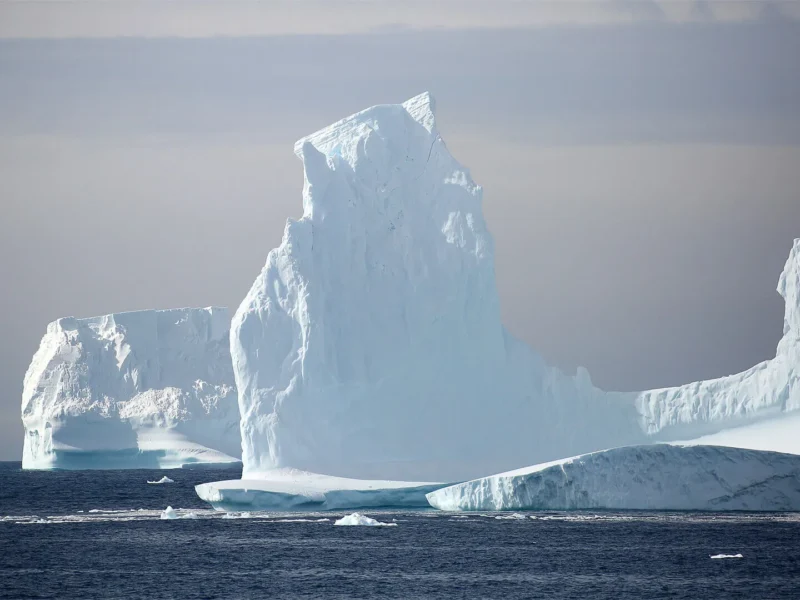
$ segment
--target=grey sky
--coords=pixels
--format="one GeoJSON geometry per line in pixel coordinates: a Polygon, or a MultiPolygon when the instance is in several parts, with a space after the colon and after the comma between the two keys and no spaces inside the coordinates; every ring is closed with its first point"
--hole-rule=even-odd
{"type": "MultiPolygon", "coordinates": [[[[291,150],[294,140],[349,113],[379,102],[399,102],[427,88],[437,96],[440,128],[450,148],[485,189],[485,212],[496,241],[498,283],[506,324],[550,360],[570,370],[585,364],[598,385],[619,390],[655,387],[735,372],[771,355],[781,332],[782,303],[774,290],[792,240],[800,230],[800,25],[781,11],[744,22],[739,19],[677,24],[649,18],[619,25],[545,26],[523,29],[421,30],[371,23],[380,33],[213,38],[0,40],[0,333],[0,459],[16,459],[21,453],[20,393],[24,371],[48,322],[64,315],[87,316],[122,310],[218,304],[236,307],[281,235],[286,218],[301,213],[302,171],[291,150]]],[[[103,38],[103,23],[85,34],[103,38]]]]}

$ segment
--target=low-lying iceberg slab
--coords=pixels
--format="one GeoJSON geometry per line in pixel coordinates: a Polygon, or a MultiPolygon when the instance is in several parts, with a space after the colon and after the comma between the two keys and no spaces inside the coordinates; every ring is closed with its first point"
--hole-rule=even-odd
{"type": "Polygon", "coordinates": [[[800,455],[713,446],[685,446],[657,444],[616,448],[542,464],[446,487],[428,494],[427,499],[434,508],[453,511],[506,510],[569,510],[590,509],[794,511],[800,509],[800,455]]]}
{"type": "Polygon", "coordinates": [[[429,507],[426,494],[447,485],[439,483],[349,479],[316,474],[290,469],[278,469],[253,478],[206,483],[195,486],[198,496],[218,510],[232,511],[295,510],[338,510],[354,508],[414,508],[429,507]]]}
{"type": "Polygon", "coordinates": [[[84,319],[62,318],[50,324],[25,376],[22,403],[22,418],[25,429],[22,466],[26,469],[87,469],[178,468],[189,465],[238,463],[241,449],[238,404],[230,356],[228,311],[223,308],[184,309],[122,313],[84,319]]]}

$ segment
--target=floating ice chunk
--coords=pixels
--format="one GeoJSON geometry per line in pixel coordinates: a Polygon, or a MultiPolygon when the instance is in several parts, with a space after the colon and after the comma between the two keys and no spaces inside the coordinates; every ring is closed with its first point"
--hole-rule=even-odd
{"type": "Polygon", "coordinates": [[[194,512],[190,512],[185,514],[180,514],[174,509],[170,505],[161,513],[160,517],[162,520],[185,519],[197,519],[198,515],[194,512]]]}
{"type": "Polygon", "coordinates": [[[397,526],[397,523],[387,523],[381,522],[366,516],[359,513],[353,513],[335,521],[334,525],[341,526],[397,526]]]}
{"type": "Polygon", "coordinates": [[[221,517],[224,519],[245,519],[251,517],[251,513],[246,511],[242,512],[227,512],[221,517]]]}
{"type": "Polygon", "coordinates": [[[743,558],[743,556],[740,552],[736,554],[724,554],[710,555],[710,559],[732,559],[743,558]]]}
{"type": "Polygon", "coordinates": [[[147,481],[148,484],[157,484],[174,483],[174,480],[171,479],[166,476],[164,476],[160,479],[155,481],[147,481]]]}
{"type": "Polygon", "coordinates": [[[495,516],[495,519],[500,520],[527,520],[526,516],[519,513],[515,513],[508,515],[501,515],[495,516]]]}

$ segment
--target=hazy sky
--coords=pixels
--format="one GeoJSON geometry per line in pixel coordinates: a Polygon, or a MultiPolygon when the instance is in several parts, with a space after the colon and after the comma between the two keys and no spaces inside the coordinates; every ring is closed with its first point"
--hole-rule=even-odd
{"type": "Polygon", "coordinates": [[[781,333],[783,305],[774,288],[794,237],[800,237],[800,30],[791,3],[573,3],[405,2],[312,2],[278,3],[269,15],[256,3],[11,2],[0,0],[0,329],[0,459],[17,459],[21,453],[20,401],[23,375],[48,322],[65,315],[87,316],[134,309],[216,305],[237,306],[280,237],[286,217],[301,215],[302,167],[291,151],[294,139],[376,102],[400,102],[426,89],[436,95],[440,128],[451,151],[484,187],[486,217],[495,238],[498,284],[506,325],[566,371],[584,364],[598,385],[616,389],[643,389],[728,374],[772,356],[781,333]]]}

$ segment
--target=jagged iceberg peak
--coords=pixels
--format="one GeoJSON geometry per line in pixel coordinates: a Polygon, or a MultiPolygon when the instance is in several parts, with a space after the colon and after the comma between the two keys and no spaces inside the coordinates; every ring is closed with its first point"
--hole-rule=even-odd
{"type": "Polygon", "coordinates": [[[234,462],[239,454],[238,408],[230,358],[228,310],[224,308],[185,309],[136,311],[82,319],[67,317],[50,323],[25,376],[22,400],[22,418],[25,428],[23,468],[116,468],[173,467],[195,462],[234,462]]]}
{"type": "Polygon", "coordinates": [[[779,280],[778,291],[785,301],[784,334],[784,338],[788,338],[796,342],[800,339],[800,238],[794,240],[794,244],[779,280]]]}
{"type": "Polygon", "coordinates": [[[466,439],[480,427],[500,427],[502,420],[489,400],[499,392],[498,374],[505,363],[505,344],[494,277],[493,242],[482,217],[481,189],[449,152],[436,128],[432,96],[424,93],[400,105],[377,105],[301,139],[295,147],[305,166],[304,214],[301,220],[288,222],[281,245],[270,253],[263,270],[232,321],[232,356],[240,395],[245,473],[285,466],[333,475],[423,479],[434,474],[419,463],[460,461],[482,449],[466,439]],[[455,427],[451,411],[461,409],[465,431],[457,442],[442,434],[455,427]],[[394,465],[372,471],[364,463],[394,465]]]}

